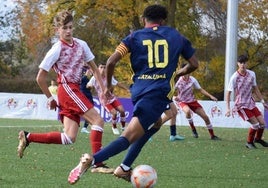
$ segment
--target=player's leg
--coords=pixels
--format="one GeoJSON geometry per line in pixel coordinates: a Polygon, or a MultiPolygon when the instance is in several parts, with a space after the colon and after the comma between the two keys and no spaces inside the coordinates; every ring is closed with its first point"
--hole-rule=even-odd
{"type": "Polygon", "coordinates": [[[127,181],[130,181],[131,173],[131,166],[135,160],[138,156],[141,151],[141,150],[146,143],[160,128],[158,126],[157,128],[153,127],[150,130],[146,131],[144,135],[139,139],[132,144],[131,145],[126,156],[125,157],[122,163],[115,169],[114,174],[117,177],[122,178],[127,181]]]}
{"type": "MultiPolygon", "coordinates": [[[[259,122],[259,127],[255,136],[254,141],[255,143],[259,143],[260,144],[264,147],[268,147],[268,143],[262,139],[263,134],[265,129],[265,123],[263,115],[259,112],[255,112],[257,113],[253,113],[257,115],[256,117],[258,122],[259,122]]],[[[259,111],[257,108],[256,111],[259,111]]]]}
{"type": "Polygon", "coordinates": [[[111,104],[107,104],[105,107],[106,111],[110,113],[112,120],[112,130],[114,135],[119,135],[120,133],[117,127],[117,112],[113,105],[111,104]]]}
{"type": "MultiPolygon", "coordinates": [[[[91,145],[91,150],[93,154],[99,151],[102,147],[102,138],[103,132],[104,122],[100,115],[99,114],[95,109],[96,108],[92,108],[86,112],[83,116],[84,119],[92,123],[91,129],[91,133],[89,136],[89,142],[91,145]]],[[[96,173],[112,173],[114,169],[110,168],[109,167],[102,163],[96,163],[93,167],[91,171],[96,173]]]]}
{"type": "Polygon", "coordinates": [[[75,141],[77,136],[78,128],[78,123],[75,121],[67,117],[64,117],[63,121],[64,125],[64,133],[60,132],[56,132],[36,133],[32,133],[25,131],[21,131],[20,130],[18,140],[19,138],[19,143],[17,151],[20,158],[24,157],[23,156],[24,151],[29,144],[32,143],[52,144],[60,144],[64,145],[73,144],[75,141]]]}
{"type": "Polygon", "coordinates": [[[186,104],[182,105],[180,104],[182,110],[185,114],[185,116],[187,120],[188,121],[193,134],[193,137],[198,138],[198,134],[195,126],[193,121],[192,114],[190,107],[186,104]]]}
{"type": "MultiPolygon", "coordinates": [[[[155,122],[160,118],[166,107],[169,102],[166,97],[163,97],[161,92],[159,97],[159,91],[154,93],[150,93],[150,96],[144,96],[139,99],[134,106],[133,114],[134,114],[129,124],[119,137],[103,148],[98,152],[93,155],[93,157],[88,157],[87,160],[83,160],[84,158],[81,159],[79,165],[77,166],[70,172],[68,180],[70,184],[76,183],[82,175],[81,173],[85,170],[80,170],[85,167],[89,168],[91,164],[92,165],[102,162],[119,153],[125,150],[133,143],[144,135],[145,131],[150,129],[154,122],[155,122]],[[152,101],[153,94],[160,99],[158,101],[152,101]],[[83,165],[82,161],[88,161],[83,165]],[[159,108],[154,108],[156,104],[159,108]],[[162,96],[164,100],[160,100],[162,96]],[[155,109],[154,111],[151,109],[155,109]]],[[[87,154],[86,156],[91,156],[87,154]]]]}
{"type": "Polygon", "coordinates": [[[197,114],[203,119],[205,123],[209,133],[212,140],[219,140],[219,137],[215,136],[213,128],[213,124],[212,126],[210,119],[209,118],[202,107],[200,107],[196,109],[195,112],[197,114]]]}
{"type": "Polygon", "coordinates": [[[126,120],[125,110],[122,104],[120,103],[121,104],[115,107],[116,109],[120,114],[120,120],[122,132],[125,128],[126,120]]]}
{"type": "Polygon", "coordinates": [[[144,130],[139,121],[137,117],[133,117],[128,125],[125,130],[120,137],[113,141],[101,150],[93,155],[93,157],[88,154],[83,154],[78,165],[71,171],[68,178],[68,183],[72,184],[76,183],[87,169],[96,164],[101,163],[106,160],[115,155],[127,149],[130,145],[133,142],[144,134],[144,130]]]}
{"type": "Polygon", "coordinates": [[[259,123],[257,119],[252,111],[253,110],[245,109],[240,109],[238,112],[239,116],[245,121],[248,121],[251,125],[248,131],[247,141],[246,146],[248,149],[255,149],[256,147],[254,143],[255,136],[259,127],[259,123]]]}
{"type": "Polygon", "coordinates": [[[176,124],[177,108],[175,104],[173,102],[169,104],[170,108],[171,109],[166,110],[164,114],[164,117],[162,118],[163,122],[164,123],[170,119],[170,136],[169,140],[172,141],[180,140],[184,140],[184,137],[178,134],[177,135],[176,124]]]}
{"type": "Polygon", "coordinates": [[[89,134],[90,133],[87,128],[88,128],[89,123],[86,121],[84,121],[83,127],[81,129],[81,133],[84,133],[89,134]]]}

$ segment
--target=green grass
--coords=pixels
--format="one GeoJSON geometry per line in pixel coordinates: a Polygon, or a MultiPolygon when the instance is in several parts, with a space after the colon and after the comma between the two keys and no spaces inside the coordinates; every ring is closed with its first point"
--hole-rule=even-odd
{"type": "MultiPolygon", "coordinates": [[[[268,187],[267,169],[267,159],[268,149],[258,145],[258,149],[254,150],[249,150],[244,147],[248,129],[215,128],[215,133],[223,139],[220,141],[211,141],[207,130],[202,127],[197,127],[200,138],[196,139],[192,137],[191,132],[188,126],[183,126],[177,127],[177,131],[187,138],[183,141],[169,142],[169,126],[164,126],[143,149],[140,155],[134,163],[133,168],[139,164],[148,164],[152,166],[157,170],[158,176],[158,181],[155,187],[178,188],[182,187],[191,188],[205,188],[226,187],[230,188],[245,187],[249,188],[253,187],[264,188],[268,187]]],[[[51,188],[58,187],[67,188],[65,187],[118,188],[131,187],[130,183],[117,179],[111,175],[86,173],[77,184],[72,186],[68,184],[67,179],[69,172],[77,163],[82,153],[90,151],[87,135],[80,133],[76,143],[69,146],[38,144],[32,143],[25,151],[25,156],[21,159],[17,158],[16,150],[18,142],[17,139],[17,132],[22,129],[34,132],[41,132],[62,130],[60,122],[54,121],[22,120],[0,119],[0,138],[1,142],[0,169],[0,188],[13,187],[47,187],[51,188]]],[[[103,144],[105,145],[117,137],[112,134],[111,127],[107,124],[105,127],[105,132],[103,136],[103,144]]],[[[125,152],[111,158],[106,162],[108,166],[115,167],[119,165],[125,153],[125,152]]]]}

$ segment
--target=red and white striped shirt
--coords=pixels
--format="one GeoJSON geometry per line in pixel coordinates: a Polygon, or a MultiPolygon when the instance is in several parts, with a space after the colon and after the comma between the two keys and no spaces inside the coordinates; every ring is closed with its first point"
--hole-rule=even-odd
{"type": "MultiPolygon", "coordinates": [[[[117,99],[115,95],[112,92],[110,98],[106,100],[108,100],[109,101],[105,101],[103,100],[101,95],[100,95],[102,92],[102,90],[94,76],[92,76],[87,85],[91,87],[92,86],[94,87],[98,94],[99,98],[100,101],[103,106],[107,105],[105,104],[109,104],[111,103],[115,100],[117,99]]],[[[111,82],[113,86],[115,86],[119,83],[118,82],[113,76],[111,82]]],[[[102,77],[102,81],[105,87],[107,85],[106,80],[106,78],[104,77],[102,77]]]]}
{"type": "Polygon", "coordinates": [[[201,87],[197,80],[192,76],[189,76],[189,79],[185,79],[184,77],[180,77],[178,81],[177,81],[175,85],[175,89],[178,91],[178,95],[176,96],[176,100],[179,102],[183,102],[188,103],[196,101],[195,97],[194,96],[193,90],[196,89],[201,89],[201,87]]]}
{"type": "Polygon", "coordinates": [[[80,84],[82,72],[83,62],[87,62],[92,61],[95,57],[93,54],[85,41],[75,38],[73,38],[73,43],[74,44],[70,45],[62,41],[59,41],[55,43],[52,47],[47,53],[45,57],[39,66],[39,68],[40,68],[49,72],[49,71],[52,67],[58,75],[58,83],[71,83],[80,84]]]}
{"type": "Polygon", "coordinates": [[[253,99],[252,92],[252,88],[255,86],[257,86],[256,80],[256,76],[254,72],[250,70],[247,69],[245,75],[242,75],[237,71],[231,76],[228,87],[228,91],[234,92],[235,96],[235,105],[234,110],[239,110],[242,108],[250,109],[250,110],[256,107],[254,97],[253,99]]]}

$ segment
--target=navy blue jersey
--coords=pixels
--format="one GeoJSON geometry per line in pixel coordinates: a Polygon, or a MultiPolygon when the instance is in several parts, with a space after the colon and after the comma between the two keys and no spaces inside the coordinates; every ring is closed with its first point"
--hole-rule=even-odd
{"type": "Polygon", "coordinates": [[[84,75],[81,80],[80,89],[85,96],[86,94],[86,96],[94,105],[92,94],[91,92],[86,86],[89,80],[87,76],[85,75],[84,75]]]}
{"type": "Polygon", "coordinates": [[[144,28],[140,30],[135,31],[121,41],[128,49],[130,53],[131,67],[134,73],[133,78],[133,84],[131,88],[132,98],[134,100],[140,96],[153,90],[162,90],[170,100],[172,96],[174,91],[174,81],[175,73],[177,68],[180,55],[187,60],[192,57],[195,51],[192,47],[190,42],[176,30],[170,27],[164,26],[158,26],[151,28],[144,28]]]}

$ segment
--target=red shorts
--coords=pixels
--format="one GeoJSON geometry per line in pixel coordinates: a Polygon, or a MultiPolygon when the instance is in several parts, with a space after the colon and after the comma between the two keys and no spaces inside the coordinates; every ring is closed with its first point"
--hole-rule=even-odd
{"type": "Polygon", "coordinates": [[[69,83],[67,84],[59,84],[58,89],[58,99],[60,112],[59,112],[62,123],[63,121],[63,117],[65,116],[75,121],[79,124],[80,122],[80,116],[84,114],[85,112],[94,107],[94,106],[90,101],[80,90],[79,84],[75,84],[69,83]]]}
{"type": "Polygon", "coordinates": [[[120,101],[117,99],[116,98],[113,102],[106,105],[105,106],[106,111],[111,112],[111,110],[116,108],[121,105],[122,105],[120,101]]]}
{"type": "Polygon", "coordinates": [[[250,110],[250,109],[243,108],[239,110],[238,111],[239,116],[244,120],[246,121],[250,119],[252,117],[257,117],[261,115],[262,115],[258,108],[256,107],[254,107],[254,108],[250,110]]]}
{"type": "Polygon", "coordinates": [[[198,108],[202,108],[202,106],[196,101],[188,103],[183,102],[179,102],[179,106],[182,108],[187,105],[188,107],[189,105],[189,107],[194,113],[198,108]]]}

